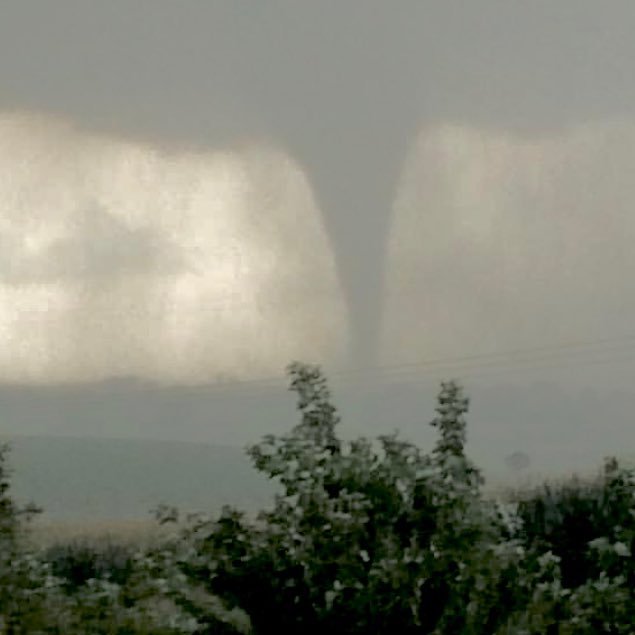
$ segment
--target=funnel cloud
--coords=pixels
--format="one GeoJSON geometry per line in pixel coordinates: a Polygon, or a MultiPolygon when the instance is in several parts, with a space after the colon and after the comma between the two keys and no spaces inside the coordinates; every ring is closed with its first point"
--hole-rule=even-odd
{"type": "MultiPolygon", "coordinates": [[[[635,9],[632,0],[426,1],[348,0],[240,2],[183,0],[4,0],[0,10],[0,391],[8,428],[113,434],[240,441],[291,422],[292,413],[262,400],[256,379],[277,376],[292,358],[324,364],[345,420],[358,421],[361,434],[393,425],[420,435],[440,379],[458,375],[475,401],[470,420],[474,452],[504,468],[504,456],[521,450],[531,457],[531,470],[600,459],[602,452],[632,446],[633,299],[635,118],[635,9]],[[564,367],[526,372],[517,356],[504,366],[475,360],[469,369],[426,362],[547,346],[564,367]],[[116,375],[116,389],[62,386],[50,402],[47,390],[58,382],[96,382],[116,375]],[[600,342],[612,337],[618,341],[570,355],[557,347],[572,340],[600,342]],[[131,401],[123,394],[134,390],[133,377],[176,386],[140,393],[131,401]],[[184,388],[182,384],[211,384],[205,400],[184,388]],[[532,391],[535,378],[552,383],[532,391]],[[7,383],[45,384],[18,389],[7,383]]],[[[288,405],[280,381],[274,392],[288,405]]]]}

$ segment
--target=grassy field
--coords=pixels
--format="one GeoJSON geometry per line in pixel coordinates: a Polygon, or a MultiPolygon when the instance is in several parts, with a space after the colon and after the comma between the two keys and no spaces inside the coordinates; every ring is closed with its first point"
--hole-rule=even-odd
{"type": "Polygon", "coordinates": [[[31,524],[29,536],[30,540],[36,547],[45,549],[56,544],[65,544],[75,542],[82,542],[97,543],[103,541],[114,542],[141,548],[160,541],[171,532],[151,519],[143,520],[81,521],[55,521],[36,519],[31,524]]]}

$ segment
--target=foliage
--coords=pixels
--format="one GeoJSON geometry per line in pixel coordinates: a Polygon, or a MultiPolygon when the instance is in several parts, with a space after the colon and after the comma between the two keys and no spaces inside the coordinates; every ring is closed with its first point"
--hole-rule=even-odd
{"type": "Polygon", "coordinates": [[[586,489],[573,482],[556,491],[547,488],[521,500],[491,502],[482,495],[483,477],[465,455],[467,401],[455,382],[442,383],[433,425],[439,433],[437,444],[429,455],[395,435],[344,442],[337,435],[338,416],[322,374],[317,368],[295,364],[290,367],[291,387],[297,394],[301,421],[287,436],[268,436],[248,450],[256,468],[283,486],[273,505],[252,522],[237,510],[227,508],[219,519],[196,520],[183,535],[192,555],[181,562],[180,571],[232,607],[240,607],[250,616],[255,634],[288,629],[317,633],[327,629],[349,633],[448,633],[483,634],[632,632],[632,570],[634,482],[629,472],[609,461],[602,481],[586,489]]]}
{"type": "Polygon", "coordinates": [[[336,436],[338,417],[323,376],[317,368],[295,364],[290,367],[291,387],[297,394],[301,421],[289,434],[281,437],[268,436],[248,450],[257,469],[281,484],[283,493],[277,496],[272,509],[263,511],[252,524],[237,510],[226,509],[219,519],[197,523],[188,535],[194,557],[182,566],[187,576],[205,585],[209,592],[248,612],[256,633],[289,629],[317,633],[329,628],[348,633],[399,632],[403,633],[492,632],[503,618],[497,602],[514,575],[515,544],[503,542],[503,519],[498,509],[481,498],[482,476],[464,454],[466,401],[456,383],[443,383],[433,424],[439,431],[439,441],[430,456],[395,434],[345,443],[336,436]]]}
{"type": "Polygon", "coordinates": [[[44,560],[50,564],[52,574],[63,580],[66,587],[69,591],[77,591],[90,580],[106,580],[121,585],[126,584],[130,579],[133,572],[134,562],[134,547],[107,540],[91,541],[85,539],[62,543],[57,543],[45,550],[43,556],[44,560]]]}
{"type": "Polygon", "coordinates": [[[194,515],[181,520],[176,509],[159,509],[159,521],[179,523],[178,531],[158,545],[136,550],[115,544],[72,543],[32,552],[21,539],[29,513],[17,507],[9,495],[4,449],[0,454],[0,537],[3,542],[0,599],[1,633],[123,633],[134,634],[303,632],[368,633],[499,635],[634,633],[635,591],[635,473],[608,459],[601,477],[590,483],[575,479],[559,485],[546,485],[505,500],[490,500],[482,494],[483,477],[465,453],[467,400],[456,382],[442,383],[432,424],[439,436],[429,454],[395,434],[344,442],[338,435],[339,417],[320,369],[295,363],[290,366],[291,389],[296,393],[300,421],[287,435],[266,437],[247,450],[256,468],[279,484],[281,493],[255,519],[229,506],[217,517],[194,515]]]}

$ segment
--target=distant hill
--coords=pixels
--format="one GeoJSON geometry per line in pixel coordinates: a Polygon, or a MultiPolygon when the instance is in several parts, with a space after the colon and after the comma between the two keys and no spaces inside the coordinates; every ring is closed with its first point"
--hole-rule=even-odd
{"type": "MultiPolygon", "coordinates": [[[[33,500],[43,506],[51,519],[148,519],[148,510],[163,502],[189,509],[216,509],[228,501],[249,511],[267,502],[273,486],[253,470],[241,446],[259,441],[264,433],[283,434],[299,422],[295,399],[282,382],[196,386],[156,386],[130,377],[78,385],[25,386],[0,384],[0,438],[14,439],[15,491],[22,500],[33,500]]],[[[491,488],[545,476],[596,473],[607,454],[633,460],[635,392],[623,389],[563,387],[556,382],[501,383],[468,381],[465,388],[471,399],[468,421],[468,454],[484,471],[491,488]],[[508,458],[516,453],[526,454],[524,466],[511,465],[508,458]]],[[[428,452],[434,446],[437,432],[428,424],[435,414],[437,379],[345,379],[335,376],[333,383],[334,400],[342,415],[341,436],[374,436],[396,430],[428,452]]]]}
{"type": "MultiPolygon", "coordinates": [[[[264,433],[283,434],[299,422],[295,396],[287,390],[284,380],[269,382],[213,384],[196,386],[162,386],[126,377],[75,385],[13,385],[0,383],[0,435],[37,437],[118,438],[203,443],[213,447],[230,446],[245,460],[238,448],[259,441],[264,433]]],[[[529,472],[569,474],[572,470],[595,470],[607,454],[632,455],[635,444],[635,429],[631,421],[635,407],[635,391],[610,387],[566,388],[556,382],[500,383],[485,380],[464,382],[471,400],[468,421],[468,450],[473,459],[494,478],[507,479],[509,473],[505,457],[520,450],[530,457],[529,472]]],[[[432,449],[437,434],[429,424],[435,413],[438,379],[434,377],[373,378],[362,375],[358,379],[333,376],[333,398],[342,416],[342,437],[384,434],[396,430],[425,449],[432,449]]],[[[451,375],[440,370],[438,376],[451,375]]]]}
{"type": "MultiPolygon", "coordinates": [[[[13,436],[1,435],[0,440],[9,442],[11,446],[10,461],[12,494],[21,502],[33,502],[45,509],[41,520],[89,523],[150,519],[152,510],[162,503],[179,507],[182,511],[218,511],[225,504],[231,504],[251,513],[271,502],[275,486],[254,469],[243,448],[192,442],[44,436],[13,436]]],[[[489,484],[494,490],[530,478],[535,479],[539,473],[555,475],[547,466],[538,464],[538,470],[522,470],[515,475],[508,471],[485,469],[489,484]]],[[[570,464],[578,464],[586,474],[592,465],[601,466],[602,454],[590,451],[590,457],[570,458],[570,464]]],[[[572,471],[560,470],[559,474],[564,475],[572,471]]]]}
{"type": "Polygon", "coordinates": [[[210,511],[220,509],[223,504],[234,504],[249,511],[259,508],[269,500],[274,490],[273,485],[255,471],[241,448],[182,442],[56,437],[18,437],[4,438],[13,447],[9,459],[12,471],[12,493],[22,502],[32,501],[45,509],[45,518],[52,520],[70,520],[87,521],[139,519],[148,518],[150,510],[162,503],[171,504],[188,511],[210,511]]]}

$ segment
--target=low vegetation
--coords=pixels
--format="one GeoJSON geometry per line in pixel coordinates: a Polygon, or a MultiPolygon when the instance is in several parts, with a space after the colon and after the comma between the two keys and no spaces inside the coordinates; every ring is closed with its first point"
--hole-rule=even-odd
{"type": "Polygon", "coordinates": [[[482,474],[465,454],[467,400],[454,382],[442,383],[433,424],[438,434],[436,445],[428,453],[394,434],[345,442],[338,435],[338,418],[324,377],[317,368],[294,363],[289,370],[292,390],[297,394],[300,422],[286,436],[267,436],[247,451],[256,468],[279,485],[280,494],[255,518],[229,506],[217,516],[191,515],[181,519],[175,509],[158,510],[158,523],[176,528],[157,543],[140,547],[112,542],[76,541],[37,548],[28,540],[29,520],[35,510],[18,508],[10,496],[4,450],[0,455],[0,633],[166,633],[271,633],[280,632],[370,634],[544,635],[627,634],[635,632],[635,475],[609,458],[600,477],[592,482],[575,480],[553,486],[546,485],[496,501],[484,495],[482,474]]]}

